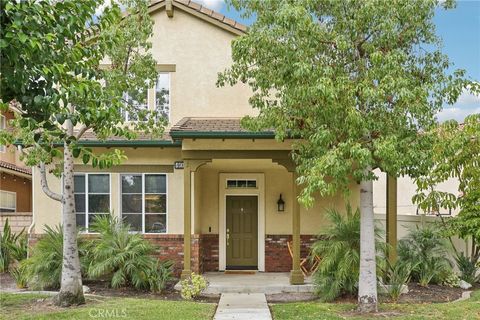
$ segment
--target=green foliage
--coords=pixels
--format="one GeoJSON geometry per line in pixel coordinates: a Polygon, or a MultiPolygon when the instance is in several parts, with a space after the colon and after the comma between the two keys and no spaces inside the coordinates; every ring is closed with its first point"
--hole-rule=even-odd
{"type": "Polygon", "coordinates": [[[356,294],[358,287],[360,240],[360,215],[358,210],[352,212],[351,208],[347,206],[347,212],[345,215],[333,209],[328,211],[327,216],[330,223],[330,227],[319,235],[319,240],[314,243],[312,247],[312,253],[319,256],[321,260],[318,268],[314,274],[314,281],[317,293],[323,301],[331,301],[343,293],[356,294]]]}
{"type": "MultiPolygon", "coordinates": [[[[49,226],[45,226],[45,233],[38,241],[32,251],[32,256],[21,263],[25,269],[26,278],[28,283],[28,287],[35,290],[54,289],[58,289],[60,286],[63,257],[63,235],[62,226],[58,225],[53,228],[49,226]]],[[[82,269],[85,270],[85,265],[86,241],[77,235],[77,238],[80,260],[82,264],[82,269]]]]}
{"type": "Polygon", "coordinates": [[[476,282],[480,282],[480,274],[478,274],[480,270],[480,266],[478,265],[471,259],[465,255],[464,255],[462,251],[455,259],[458,268],[460,272],[460,279],[465,281],[471,284],[473,284],[476,282]]]}
{"type": "Polygon", "coordinates": [[[472,250],[468,255],[473,266],[480,260],[480,168],[479,164],[480,154],[480,114],[474,114],[467,117],[461,126],[455,121],[449,121],[444,123],[428,133],[435,141],[429,163],[425,174],[416,179],[418,189],[417,194],[413,199],[423,209],[428,212],[438,212],[440,208],[460,208],[458,215],[447,220],[445,226],[445,231],[447,236],[457,235],[461,238],[472,242],[472,250]],[[459,182],[458,194],[449,193],[436,190],[437,185],[450,178],[456,178],[459,182]]]}
{"type": "Polygon", "coordinates": [[[461,279],[459,277],[452,269],[451,271],[447,272],[441,284],[445,286],[452,287],[459,287],[459,283],[461,279]]]}
{"type": "Polygon", "coordinates": [[[391,299],[396,302],[400,296],[402,292],[403,287],[409,283],[411,276],[413,270],[415,269],[416,265],[409,262],[403,263],[398,260],[394,263],[392,263],[387,259],[385,257],[384,263],[378,265],[384,266],[382,267],[379,273],[379,277],[387,292],[391,299]]]}
{"type": "Polygon", "coordinates": [[[10,274],[14,280],[18,288],[22,289],[27,287],[28,285],[28,277],[27,264],[24,262],[27,260],[23,260],[17,267],[10,270],[10,274]]]}
{"type": "Polygon", "coordinates": [[[452,268],[451,263],[447,257],[447,246],[445,240],[441,235],[440,231],[433,227],[426,226],[420,228],[412,229],[407,237],[399,241],[398,246],[398,258],[401,263],[413,265],[412,275],[412,279],[419,282],[419,285],[426,286],[430,283],[442,283],[452,268]]]}
{"type": "Polygon", "coordinates": [[[8,272],[9,268],[12,263],[21,261],[27,257],[27,239],[26,234],[24,229],[18,233],[13,233],[7,217],[3,230],[0,235],[0,272],[8,272]]]}
{"type": "Polygon", "coordinates": [[[111,215],[97,218],[93,223],[92,230],[99,233],[99,238],[91,240],[89,247],[89,254],[88,258],[90,261],[87,272],[90,277],[94,278],[107,277],[110,281],[111,286],[114,288],[132,286],[138,289],[147,289],[151,291],[156,292],[163,290],[167,282],[171,279],[172,271],[172,263],[168,261],[162,263],[152,257],[155,251],[154,247],[138,233],[130,233],[130,227],[111,215]]]}
{"type": "MultiPolygon", "coordinates": [[[[253,130],[274,129],[277,139],[282,140],[289,137],[299,138],[296,148],[295,158],[300,175],[299,182],[303,184],[301,199],[307,205],[313,204],[313,195],[317,190],[322,196],[334,194],[338,191],[348,191],[352,176],[356,181],[368,181],[375,178],[370,169],[379,167],[384,171],[394,175],[412,172],[428,160],[427,151],[431,145],[431,137],[417,134],[421,130],[428,130],[435,122],[435,115],[445,103],[454,103],[463,89],[478,92],[480,88],[474,82],[464,79],[464,71],[446,72],[452,65],[440,49],[440,39],[436,36],[433,17],[439,1],[431,0],[384,1],[278,0],[229,0],[234,7],[243,11],[246,16],[257,16],[246,34],[235,39],[232,44],[233,65],[219,76],[218,83],[221,87],[239,82],[247,83],[254,92],[249,103],[260,112],[258,117],[244,119],[244,125],[253,130]],[[419,53],[419,44],[428,45],[430,50],[419,53]]],[[[452,1],[441,3],[444,8],[453,8],[452,1]]]]}
{"type": "Polygon", "coordinates": [[[208,284],[206,278],[201,275],[196,274],[192,272],[192,274],[187,278],[181,281],[181,294],[182,298],[186,300],[190,300],[195,299],[200,296],[203,291],[207,288],[208,284]]]}

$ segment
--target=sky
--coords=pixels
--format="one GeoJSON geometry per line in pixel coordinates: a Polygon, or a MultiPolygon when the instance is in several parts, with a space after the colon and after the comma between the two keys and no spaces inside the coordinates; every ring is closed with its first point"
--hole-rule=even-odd
{"type": "MultiPolygon", "coordinates": [[[[437,9],[434,19],[437,29],[437,33],[443,40],[443,46],[442,51],[449,56],[454,65],[453,69],[464,69],[470,79],[480,82],[480,0],[458,0],[456,9],[450,10],[437,9]]],[[[461,122],[468,114],[476,113],[480,113],[480,96],[475,96],[468,93],[464,92],[453,106],[445,105],[443,110],[438,115],[438,120],[443,121],[449,119],[454,119],[461,122]]],[[[247,25],[254,23],[252,18],[247,20],[241,17],[239,13],[232,8],[228,8],[223,0],[193,0],[202,4],[211,9],[219,12],[230,18],[247,25]]]]}

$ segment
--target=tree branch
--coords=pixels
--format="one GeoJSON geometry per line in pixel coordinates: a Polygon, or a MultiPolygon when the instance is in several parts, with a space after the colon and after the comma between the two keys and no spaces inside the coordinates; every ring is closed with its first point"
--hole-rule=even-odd
{"type": "Polygon", "coordinates": [[[42,189],[47,196],[54,200],[58,201],[62,201],[63,199],[62,195],[58,194],[54,192],[49,188],[47,179],[46,174],[45,165],[42,161],[39,166],[41,177],[40,181],[42,189]]]}
{"type": "Polygon", "coordinates": [[[82,126],[79,130],[76,135],[75,134],[77,140],[79,140],[87,130],[91,128],[90,126],[82,125],[82,126]]]}

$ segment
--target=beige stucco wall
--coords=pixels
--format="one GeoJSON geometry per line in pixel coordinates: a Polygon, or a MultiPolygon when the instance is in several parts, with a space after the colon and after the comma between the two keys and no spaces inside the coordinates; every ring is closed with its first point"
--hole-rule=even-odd
{"type": "MultiPolygon", "coordinates": [[[[292,174],[282,167],[267,160],[242,160],[243,166],[239,160],[215,160],[199,169],[201,179],[195,181],[200,186],[200,193],[197,197],[202,198],[200,208],[196,207],[195,233],[210,233],[217,234],[219,229],[219,173],[236,173],[240,172],[251,173],[265,173],[265,234],[292,234],[292,206],[293,202],[292,191],[292,174]],[[277,201],[281,193],[287,207],[284,212],[277,212],[277,201]]],[[[324,214],[330,207],[345,211],[345,200],[343,196],[339,195],[335,197],[321,197],[317,195],[315,205],[309,209],[301,207],[301,234],[315,234],[328,225],[324,214]]],[[[351,195],[349,199],[353,207],[358,206],[358,187],[355,183],[351,185],[351,195]]]]}
{"type": "MultiPolygon", "coordinates": [[[[397,179],[397,210],[399,215],[416,215],[417,209],[417,205],[413,203],[412,198],[416,193],[417,186],[411,177],[407,176],[403,176],[398,178],[397,179]]],[[[378,214],[386,214],[386,174],[377,169],[374,173],[378,176],[378,180],[374,181],[373,185],[374,187],[374,211],[378,214]]],[[[459,183],[457,178],[449,178],[448,180],[439,184],[436,188],[439,191],[449,192],[455,195],[459,195],[458,188],[459,183]]],[[[458,209],[452,209],[452,215],[457,215],[459,211],[458,209]]],[[[441,214],[446,214],[450,211],[447,209],[442,209],[441,214]]],[[[419,213],[423,213],[422,209],[419,213]]]]}
{"type": "Polygon", "coordinates": [[[231,42],[236,36],[229,32],[192,15],[175,8],[173,18],[168,18],[164,9],[158,10],[152,14],[155,24],[153,29],[152,48],[152,53],[158,64],[172,64],[176,66],[176,71],[171,73],[171,113],[170,122],[174,124],[184,117],[238,117],[254,113],[248,103],[248,97],[252,94],[246,85],[238,85],[234,87],[227,86],[223,88],[216,88],[217,74],[222,71],[231,64],[231,42]]]}

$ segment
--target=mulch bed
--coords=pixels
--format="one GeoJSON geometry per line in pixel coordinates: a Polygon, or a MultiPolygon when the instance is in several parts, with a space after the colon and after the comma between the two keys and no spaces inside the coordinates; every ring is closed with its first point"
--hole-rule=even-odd
{"type": "MultiPolygon", "coordinates": [[[[179,292],[173,289],[175,282],[169,283],[166,289],[161,293],[152,293],[148,291],[140,290],[132,288],[119,288],[115,289],[108,286],[110,282],[104,281],[98,281],[84,280],[83,284],[89,287],[91,291],[87,294],[92,294],[101,296],[114,297],[125,297],[142,298],[166,300],[177,301],[183,300],[179,292]]],[[[218,303],[221,295],[206,295],[198,298],[195,302],[210,303],[218,303]]]]}

